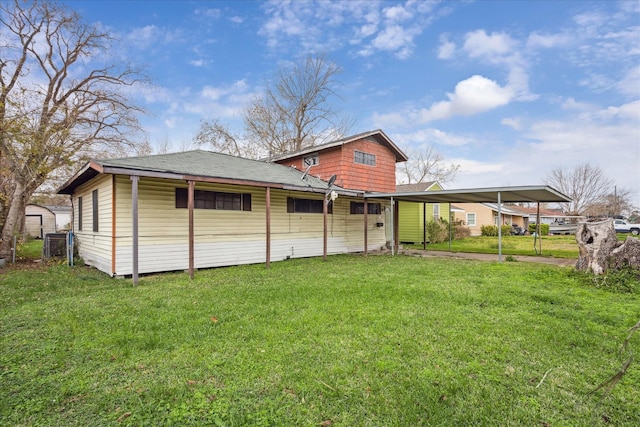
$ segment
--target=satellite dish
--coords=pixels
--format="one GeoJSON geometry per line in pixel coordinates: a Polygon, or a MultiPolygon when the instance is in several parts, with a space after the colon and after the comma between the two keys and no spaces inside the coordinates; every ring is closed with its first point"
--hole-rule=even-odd
{"type": "Polygon", "coordinates": [[[337,177],[336,175],[332,175],[330,179],[329,178],[328,187],[330,188],[332,187],[337,177]]]}

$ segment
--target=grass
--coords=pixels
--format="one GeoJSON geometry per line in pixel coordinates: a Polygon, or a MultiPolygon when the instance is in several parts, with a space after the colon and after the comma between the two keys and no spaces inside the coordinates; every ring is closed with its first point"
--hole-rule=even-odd
{"type": "MultiPolygon", "coordinates": [[[[587,286],[582,276],[571,269],[527,263],[504,263],[428,258],[348,255],[274,263],[268,271],[262,264],[199,271],[191,282],[185,273],[142,277],[139,287],[132,287],[130,281],[111,279],[93,269],[56,265],[30,269],[7,269],[0,278],[0,425],[136,425],[319,426],[554,425],[640,425],[640,371],[633,365],[607,399],[588,393],[613,374],[628,355],[619,354],[620,345],[640,316],[640,294],[620,294],[587,286]]],[[[630,348],[638,348],[636,336],[630,348]]]]}
{"type": "MultiPolygon", "coordinates": [[[[578,247],[574,236],[555,235],[551,236],[541,236],[542,242],[542,255],[560,258],[578,258],[578,247]]],[[[498,237],[475,236],[452,241],[451,251],[456,252],[483,253],[498,254],[498,237]]],[[[502,253],[506,255],[513,255],[536,256],[533,236],[502,236],[502,253]]],[[[443,251],[449,251],[449,242],[430,244],[426,245],[428,250],[443,251]]],[[[408,245],[408,247],[420,249],[423,245],[408,245]]]]}

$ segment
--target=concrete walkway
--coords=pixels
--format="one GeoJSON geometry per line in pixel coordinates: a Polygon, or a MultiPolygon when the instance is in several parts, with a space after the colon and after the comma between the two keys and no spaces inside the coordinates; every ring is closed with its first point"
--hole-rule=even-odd
{"type": "MultiPolygon", "coordinates": [[[[465,253],[461,252],[428,251],[413,249],[399,249],[399,255],[403,255],[427,257],[441,257],[465,259],[472,259],[488,261],[498,261],[498,254],[465,253]]],[[[523,262],[534,262],[546,264],[555,265],[566,267],[575,267],[578,259],[571,259],[540,256],[526,256],[514,255],[513,257],[516,261],[523,262]]],[[[502,261],[505,261],[506,255],[502,254],[502,261]]]]}

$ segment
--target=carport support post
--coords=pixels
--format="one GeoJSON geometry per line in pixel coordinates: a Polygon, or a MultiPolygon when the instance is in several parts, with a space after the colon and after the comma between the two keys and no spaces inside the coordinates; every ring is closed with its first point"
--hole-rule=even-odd
{"type": "Polygon", "coordinates": [[[450,201],[448,205],[449,231],[449,250],[451,253],[452,249],[452,223],[453,221],[451,207],[451,203],[450,201]]]}
{"type": "Polygon", "coordinates": [[[133,239],[132,244],[132,277],[133,285],[137,287],[138,281],[138,243],[139,245],[138,237],[138,190],[139,176],[132,175],[130,178],[132,182],[132,235],[133,239]]]}
{"type": "Polygon", "coordinates": [[[189,232],[188,240],[189,274],[190,280],[194,278],[194,235],[194,188],[195,182],[192,180],[188,180],[188,211],[189,232]]]}
{"type": "Polygon", "coordinates": [[[502,223],[501,202],[501,193],[499,192],[497,193],[498,199],[497,201],[498,205],[498,262],[502,261],[502,223]]]}
{"type": "Polygon", "coordinates": [[[427,222],[426,217],[426,202],[423,202],[423,227],[423,250],[426,250],[427,245],[426,238],[426,226],[427,222]]]}

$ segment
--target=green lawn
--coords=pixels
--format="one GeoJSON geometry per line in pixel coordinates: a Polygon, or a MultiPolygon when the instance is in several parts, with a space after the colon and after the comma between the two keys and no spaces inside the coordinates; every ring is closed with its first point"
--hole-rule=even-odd
{"type": "MultiPolygon", "coordinates": [[[[542,242],[542,256],[551,256],[559,258],[578,258],[578,246],[574,236],[553,235],[555,236],[541,236],[542,242]]],[[[451,246],[451,251],[456,252],[485,253],[498,254],[498,237],[475,236],[457,240],[453,240],[451,246]]],[[[503,236],[502,241],[502,253],[506,255],[515,255],[536,256],[533,236],[503,236]]],[[[428,250],[445,251],[449,251],[449,241],[444,243],[430,244],[426,245],[428,250]]],[[[408,245],[412,248],[422,248],[422,245],[408,245]]]]}
{"type": "MultiPolygon", "coordinates": [[[[525,263],[504,263],[430,258],[346,255],[275,263],[268,270],[262,265],[200,270],[191,282],[185,273],[144,276],[136,288],[127,280],[112,279],[92,269],[59,265],[34,269],[6,269],[0,277],[0,425],[95,426],[111,425],[344,426],[481,426],[640,425],[640,370],[636,361],[610,395],[599,404],[600,395],[587,393],[617,371],[628,355],[618,353],[629,328],[640,319],[640,294],[618,294],[589,286],[582,275],[565,268],[525,263]]],[[[631,349],[638,349],[639,336],[632,336],[631,349]]]]}
{"type": "MultiPolygon", "coordinates": [[[[432,244],[427,244],[427,250],[478,253],[483,253],[498,254],[498,237],[476,236],[462,239],[453,240],[450,247],[448,242],[432,244]]],[[[560,258],[578,258],[579,252],[577,243],[574,235],[550,235],[548,236],[541,236],[542,242],[542,250],[540,255],[544,256],[560,258]]],[[[514,255],[537,256],[534,246],[534,236],[502,236],[502,253],[506,255],[514,255]]],[[[618,240],[622,241],[626,239],[629,234],[617,233],[618,240]]],[[[404,245],[409,248],[422,249],[424,245],[404,245]]]]}

